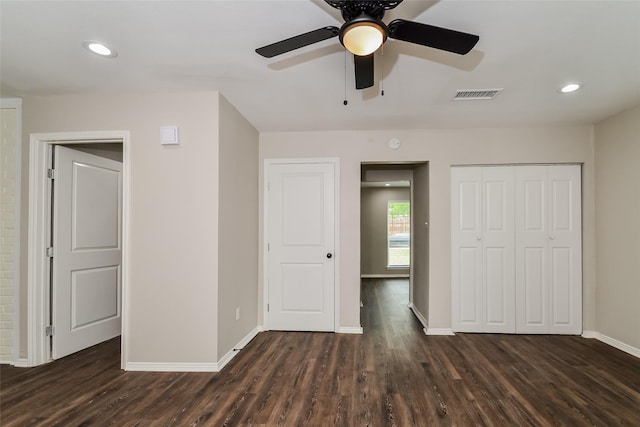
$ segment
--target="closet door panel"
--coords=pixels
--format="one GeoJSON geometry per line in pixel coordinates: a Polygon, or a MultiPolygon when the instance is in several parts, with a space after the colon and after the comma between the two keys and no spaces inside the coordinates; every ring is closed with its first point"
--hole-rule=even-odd
{"type": "Polygon", "coordinates": [[[482,314],[481,305],[482,298],[481,285],[481,276],[480,272],[481,264],[481,252],[479,248],[471,247],[461,247],[458,252],[459,256],[458,271],[460,294],[459,299],[459,331],[473,331],[480,327],[482,323],[481,312],[482,314]]]}
{"type": "Polygon", "coordinates": [[[484,332],[494,332],[511,333],[515,332],[515,277],[514,254],[514,167],[483,167],[482,174],[483,229],[482,234],[483,258],[483,287],[485,298],[483,302],[484,312],[484,332]]]}
{"type": "Polygon", "coordinates": [[[549,268],[548,263],[548,256],[547,166],[521,166],[516,168],[515,175],[515,187],[516,256],[516,332],[521,333],[545,333],[548,329],[548,302],[549,298],[548,285],[549,268]]]}
{"type": "Polygon", "coordinates": [[[559,334],[580,334],[582,330],[582,299],[581,214],[581,170],[579,165],[563,165],[561,166],[548,166],[549,206],[549,218],[550,228],[548,238],[551,268],[549,281],[550,293],[549,305],[551,310],[548,333],[559,334]]]}
{"type": "MultiPolygon", "coordinates": [[[[525,304],[518,304],[518,307],[523,307],[526,312],[522,313],[517,310],[519,318],[525,321],[525,326],[538,327],[544,327],[546,315],[545,269],[546,261],[546,250],[542,248],[531,247],[524,250],[523,253],[525,270],[523,274],[525,286],[524,289],[525,294],[519,296],[528,302],[525,304]]],[[[523,329],[520,325],[518,332],[523,329]]]]}
{"type": "Polygon", "coordinates": [[[509,328],[510,318],[509,313],[515,302],[509,300],[509,284],[505,283],[506,273],[509,269],[505,261],[508,256],[503,248],[486,248],[484,251],[484,271],[485,293],[486,297],[484,303],[485,332],[510,332],[509,328]]]}
{"type": "Polygon", "coordinates": [[[572,282],[571,273],[570,269],[572,254],[571,248],[555,247],[550,249],[551,255],[551,271],[550,284],[551,290],[550,294],[551,300],[551,314],[550,325],[557,326],[566,326],[571,324],[571,316],[573,311],[571,294],[573,293],[571,288],[572,282]]]}
{"type": "Polygon", "coordinates": [[[482,315],[482,303],[483,299],[482,286],[482,245],[481,238],[482,234],[481,215],[481,169],[477,167],[451,168],[451,181],[452,243],[452,327],[455,332],[475,332],[479,331],[483,322],[482,315]]]}

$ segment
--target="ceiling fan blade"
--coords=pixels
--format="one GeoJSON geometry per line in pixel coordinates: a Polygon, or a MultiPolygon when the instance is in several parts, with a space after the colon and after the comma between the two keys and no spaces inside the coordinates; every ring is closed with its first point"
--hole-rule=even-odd
{"type": "Polygon", "coordinates": [[[360,56],[354,55],[354,57],[356,89],[364,89],[373,86],[374,82],[374,52],[366,56],[360,56]]]}
{"type": "Polygon", "coordinates": [[[388,25],[389,31],[389,37],[396,39],[463,55],[467,53],[475,46],[479,39],[479,36],[444,28],[400,19],[396,19],[388,25]]]}
{"type": "Polygon", "coordinates": [[[337,36],[339,33],[339,29],[334,26],[329,26],[322,28],[305,33],[256,49],[256,52],[264,57],[269,58],[285,53],[337,36]]]}

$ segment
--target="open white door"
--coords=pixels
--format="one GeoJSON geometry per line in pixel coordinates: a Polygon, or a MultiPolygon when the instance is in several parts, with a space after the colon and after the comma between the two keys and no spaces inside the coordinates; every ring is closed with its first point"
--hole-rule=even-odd
{"type": "Polygon", "coordinates": [[[60,146],[55,146],[55,170],[53,216],[52,315],[54,328],[52,357],[56,359],[120,335],[121,331],[122,189],[122,163],[60,146]]]}
{"type": "Polygon", "coordinates": [[[268,328],[274,330],[319,331],[334,331],[335,293],[335,260],[334,256],[335,226],[335,165],[331,163],[296,163],[292,164],[268,164],[267,210],[268,214],[268,328]]]}

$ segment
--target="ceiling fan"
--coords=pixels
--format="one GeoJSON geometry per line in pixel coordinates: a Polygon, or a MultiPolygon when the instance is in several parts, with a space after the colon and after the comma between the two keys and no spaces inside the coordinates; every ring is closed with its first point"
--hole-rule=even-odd
{"type": "Polygon", "coordinates": [[[341,28],[329,26],[318,29],[258,48],[256,52],[264,57],[269,58],[337,36],[344,47],[354,55],[356,89],[364,89],[374,85],[374,53],[385,42],[388,37],[399,40],[430,47],[462,55],[468,53],[478,42],[479,36],[449,29],[400,19],[395,19],[387,25],[382,21],[385,11],[397,7],[403,0],[324,0],[327,4],[341,11],[342,16],[345,21],[341,28]]]}

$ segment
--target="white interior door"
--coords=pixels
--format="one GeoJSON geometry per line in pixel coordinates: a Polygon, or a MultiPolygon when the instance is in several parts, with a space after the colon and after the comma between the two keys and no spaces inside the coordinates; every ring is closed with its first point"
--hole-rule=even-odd
{"type": "Polygon", "coordinates": [[[335,167],[334,163],[294,163],[290,164],[269,164],[267,172],[268,252],[268,328],[274,330],[319,331],[334,331],[335,293],[335,167]]]}
{"type": "Polygon", "coordinates": [[[52,355],[54,359],[59,358],[117,336],[121,334],[121,299],[122,163],[60,146],[55,146],[55,170],[53,216],[52,308],[52,316],[54,329],[52,355]]]}

